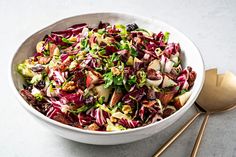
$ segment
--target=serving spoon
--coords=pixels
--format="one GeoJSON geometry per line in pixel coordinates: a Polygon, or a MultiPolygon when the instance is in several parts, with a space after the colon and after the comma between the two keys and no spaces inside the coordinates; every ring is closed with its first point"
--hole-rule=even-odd
{"type": "Polygon", "coordinates": [[[209,72],[213,73],[209,76],[212,76],[212,80],[206,79],[207,83],[204,83],[203,89],[202,90],[197,100],[197,102],[201,108],[205,110],[206,112],[204,120],[202,124],[193,148],[191,155],[193,157],[195,157],[197,154],[206,126],[210,114],[221,112],[233,109],[236,107],[236,77],[230,72],[226,72],[226,74],[217,75],[217,69],[214,69],[210,71],[209,72]]]}
{"type": "Polygon", "coordinates": [[[236,107],[236,76],[231,73],[232,72],[227,72],[224,74],[217,75],[217,69],[211,69],[206,71],[205,80],[202,90],[197,99],[196,104],[198,111],[178,132],[174,135],[157,151],[153,157],[158,157],[177,139],[194,121],[198,116],[204,113],[205,113],[205,117],[200,129],[193,149],[191,155],[191,157],[195,157],[197,154],[206,125],[210,114],[221,112],[233,109],[236,107]]]}

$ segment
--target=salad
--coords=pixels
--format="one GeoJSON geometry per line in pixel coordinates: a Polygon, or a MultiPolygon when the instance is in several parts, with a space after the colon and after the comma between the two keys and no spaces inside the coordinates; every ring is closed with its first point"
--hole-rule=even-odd
{"type": "Polygon", "coordinates": [[[34,55],[26,59],[17,67],[18,71],[23,77],[25,81],[23,88],[20,92],[23,98],[34,108],[49,118],[68,125],[88,130],[101,131],[117,131],[130,129],[144,126],[161,120],[173,114],[185,104],[191,94],[190,90],[194,84],[196,78],[196,74],[191,67],[183,68],[181,57],[181,49],[179,43],[168,42],[170,33],[166,32],[162,32],[154,33],[139,27],[135,23],[126,25],[118,24],[113,25],[101,22],[95,27],[91,27],[85,23],[77,24],[70,27],[65,30],[52,32],[44,37],[43,40],[37,43],[34,55]]]}

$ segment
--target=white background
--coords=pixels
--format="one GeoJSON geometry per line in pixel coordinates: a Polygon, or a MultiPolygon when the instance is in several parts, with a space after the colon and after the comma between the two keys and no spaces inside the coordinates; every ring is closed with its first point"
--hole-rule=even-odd
{"type": "MultiPolygon", "coordinates": [[[[121,0],[117,1],[93,0],[42,0],[38,1],[26,0],[0,0],[0,77],[0,96],[1,100],[0,107],[0,157],[23,157],[42,156],[46,157],[53,156],[62,157],[66,156],[77,157],[101,157],[105,156],[122,157],[149,157],[179,128],[194,114],[195,110],[191,108],[186,115],[179,120],[172,126],[158,134],[144,140],[128,144],[115,146],[97,146],[78,143],[67,140],[55,135],[32,119],[27,112],[23,110],[12,94],[12,92],[8,85],[9,63],[11,57],[23,41],[29,36],[38,30],[63,18],[89,12],[113,11],[126,12],[162,20],[177,28],[193,40],[200,50],[203,56],[206,68],[217,67],[221,73],[229,69],[236,74],[236,1],[230,0],[197,0],[199,1],[191,0],[166,1],[154,0],[121,0]]],[[[229,112],[211,116],[199,152],[199,157],[236,157],[236,110],[229,112]]],[[[190,129],[163,154],[163,157],[184,157],[190,155],[197,133],[203,117],[201,117],[192,125],[190,129]]]]}

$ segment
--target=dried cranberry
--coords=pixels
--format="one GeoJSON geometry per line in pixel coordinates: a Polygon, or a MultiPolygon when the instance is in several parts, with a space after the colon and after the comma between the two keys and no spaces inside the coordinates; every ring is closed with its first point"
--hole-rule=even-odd
{"type": "Polygon", "coordinates": [[[43,89],[45,86],[45,82],[42,80],[41,80],[34,86],[39,89],[43,89]]]}
{"type": "Polygon", "coordinates": [[[117,48],[114,46],[106,46],[105,50],[106,48],[106,52],[105,55],[111,55],[112,53],[117,51],[117,48]]]}
{"type": "Polygon", "coordinates": [[[126,26],[126,30],[130,32],[130,31],[134,31],[134,30],[138,29],[138,25],[135,23],[131,24],[129,24],[126,26]]]}

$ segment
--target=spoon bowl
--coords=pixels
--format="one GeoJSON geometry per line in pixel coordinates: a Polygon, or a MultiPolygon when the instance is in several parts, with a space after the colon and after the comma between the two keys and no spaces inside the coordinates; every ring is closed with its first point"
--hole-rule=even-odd
{"type": "Polygon", "coordinates": [[[205,82],[199,96],[198,97],[196,102],[207,112],[211,113],[220,112],[234,108],[236,103],[236,93],[235,95],[236,89],[236,78],[231,72],[227,72],[224,74],[217,75],[217,69],[212,69],[207,71],[206,72],[206,77],[205,82]]]}
{"type": "Polygon", "coordinates": [[[224,74],[217,74],[217,69],[210,69],[205,72],[205,81],[202,90],[199,95],[195,103],[196,107],[197,107],[198,111],[178,132],[174,135],[157,151],[153,157],[158,157],[177,139],[201,114],[205,113],[205,117],[201,127],[194,146],[191,156],[194,157],[197,155],[198,150],[209,116],[213,113],[224,112],[236,108],[236,77],[233,73],[229,72],[227,72],[224,74]]]}
{"type": "Polygon", "coordinates": [[[206,125],[210,114],[215,113],[222,112],[234,109],[236,106],[236,79],[235,75],[230,72],[226,72],[225,74],[217,74],[217,69],[211,69],[206,71],[206,76],[204,84],[202,90],[199,95],[199,96],[196,101],[198,106],[206,112],[204,120],[202,124],[192,151],[191,157],[195,157],[197,154],[206,125]]]}

